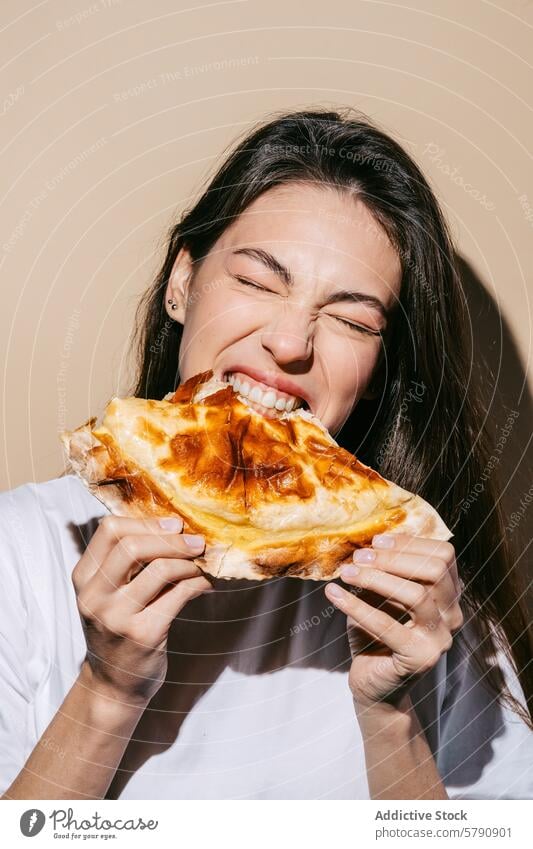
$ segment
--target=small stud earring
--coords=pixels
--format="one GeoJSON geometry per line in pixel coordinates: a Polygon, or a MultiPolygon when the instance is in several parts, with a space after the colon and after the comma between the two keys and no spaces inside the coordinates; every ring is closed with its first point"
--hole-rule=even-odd
{"type": "Polygon", "coordinates": [[[169,298],[167,302],[171,305],[171,309],[173,310],[177,309],[178,304],[174,302],[172,298],[169,298]]]}

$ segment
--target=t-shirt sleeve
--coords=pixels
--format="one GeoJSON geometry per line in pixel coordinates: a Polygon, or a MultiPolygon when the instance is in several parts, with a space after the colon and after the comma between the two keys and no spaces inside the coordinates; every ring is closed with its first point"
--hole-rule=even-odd
{"type": "MultiPolygon", "coordinates": [[[[471,649],[479,651],[479,639],[472,623],[466,623],[462,632],[467,636],[468,644],[458,635],[449,653],[446,689],[440,717],[440,739],[436,763],[450,799],[533,799],[533,732],[525,721],[510,707],[498,699],[479,671],[471,649]]],[[[525,708],[526,702],[517,674],[501,648],[491,663],[498,666],[512,694],[525,708]]]]}
{"type": "Polygon", "coordinates": [[[29,754],[26,750],[29,735],[27,726],[30,721],[33,686],[30,681],[32,667],[31,654],[29,649],[31,636],[29,631],[31,624],[27,606],[27,590],[24,579],[23,554],[20,549],[19,539],[12,521],[17,521],[16,514],[9,512],[5,494],[0,499],[0,793],[4,793],[21,770],[29,754]]]}

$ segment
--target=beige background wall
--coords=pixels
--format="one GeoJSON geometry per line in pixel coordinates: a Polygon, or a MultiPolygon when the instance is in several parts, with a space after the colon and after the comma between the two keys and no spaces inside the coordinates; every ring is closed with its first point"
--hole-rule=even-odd
{"type": "Polygon", "coordinates": [[[495,431],[505,422],[506,407],[521,413],[506,441],[503,464],[510,506],[517,508],[531,483],[523,455],[532,428],[525,372],[531,348],[531,296],[533,272],[532,67],[533,3],[522,0],[495,2],[445,0],[398,2],[235,0],[202,3],[191,0],[89,0],[36,2],[4,0],[0,17],[1,95],[0,113],[2,178],[0,261],[1,294],[2,432],[0,490],[56,476],[63,467],[57,431],[81,423],[129,383],[125,353],[136,298],[150,280],[160,260],[163,233],[233,138],[270,111],[301,106],[347,104],[361,108],[402,141],[426,171],[446,209],[462,256],[475,338],[475,366],[485,361],[495,374],[484,377],[495,431]]]}

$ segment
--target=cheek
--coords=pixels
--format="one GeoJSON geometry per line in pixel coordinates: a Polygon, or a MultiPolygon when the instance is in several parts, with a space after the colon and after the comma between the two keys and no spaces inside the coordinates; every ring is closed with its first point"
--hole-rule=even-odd
{"type": "Polygon", "coordinates": [[[257,311],[250,302],[246,304],[221,287],[211,292],[206,285],[206,291],[199,290],[201,296],[193,297],[187,310],[180,352],[180,374],[184,380],[196,373],[211,368],[217,355],[236,340],[249,333],[253,332],[257,324],[257,311]]]}
{"type": "Polygon", "coordinates": [[[380,346],[368,344],[366,339],[353,342],[339,340],[336,345],[330,341],[328,348],[328,356],[323,363],[323,372],[326,383],[326,390],[318,411],[324,423],[333,435],[338,432],[359,401],[365,393],[379,358],[380,346]]]}
{"type": "Polygon", "coordinates": [[[335,339],[330,335],[319,348],[323,371],[330,389],[330,397],[342,400],[345,405],[364,392],[379,357],[379,348],[365,340],[349,340],[342,338],[335,339]]]}
{"type": "Polygon", "coordinates": [[[245,331],[252,331],[258,324],[258,315],[257,306],[251,302],[245,302],[226,289],[221,289],[208,295],[204,295],[192,306],[187,315],[186,324],[195,335],[211,344],[234,337],[238,338],[245,331]]]}

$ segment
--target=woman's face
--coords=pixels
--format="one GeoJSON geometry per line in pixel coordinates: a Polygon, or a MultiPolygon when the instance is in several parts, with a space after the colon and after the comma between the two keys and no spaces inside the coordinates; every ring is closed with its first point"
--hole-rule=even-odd
{"type": "Polygon", "coordinates": [[[166,297],[175,299],[179,308],[168,315],[184,323],[179,365],[181,381],[211,368],[219,379],[229,379],[254,408],[269,418],[281,415],[280,409],[304,402],[334,436],[362,397],[372,397],[368,386],[382,359],[384,334],[399,295],[401,275],[400,261],[384,232],[361,201],[328,188],[291,184],[266,191],[226,229],[204,260],[192,272],[189,254],[183,249],[175,263],[166,297]]]}

